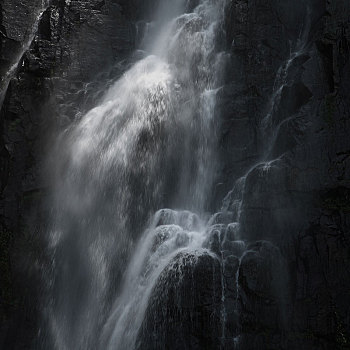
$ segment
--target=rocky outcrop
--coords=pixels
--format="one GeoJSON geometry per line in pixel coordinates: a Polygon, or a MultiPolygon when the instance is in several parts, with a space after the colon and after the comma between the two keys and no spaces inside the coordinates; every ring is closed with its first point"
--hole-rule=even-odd
{"type": "Polygon", "coordinates": [[[350,7],[342,1],[329,2],[309,1],[297,5],[291,2],[235,0],[228,2],[226,10],[226,48],[230,53],[231,61],[227,68],[226,84],[219,93],[218,114],[221,118],[221,158],[223,167],[216,197],[221,198],[236,184],[223,206],[227,212],[215,216],[208,248],[216,253],[221,262],[224,279],[222,284],[224,301],[221,306],[226,313],[224,331],[220,339],[222,348],[231,348],[238,343],[240,349],[345,349],[350,347],[349,298],[347,291],[349,287],[349,184],[348,180],[349,118],[348,76],[350,72],[348,18],[350,7]],[[240,238],[248,242],[246,247],[237,241],[236,230],[225,225],[236,218],[240,211],[240,238]],[[242,203],[237,207],[237,197],[242,203]],[[237,244],[243,251],[237,252],[237,244]]]}
{"type": "Polygon", "coordinates": [[[226,166],[223,173],[224,184],[234,177],[245,175],[241,221],[243,238],[249,241],[268,240],[278,247],[287,265],[283,285],[289,292],[284,303],[280,304],[278,314],[267,305],[275,305],[273,294],[267,292],[267,300],[260,299],[258,281],[272,285],[271,276],[265,275],[264,267],[271,260],[256,256],[255,250],[242,260],[240,272],[241,317],[241,347],[248,349],[344,349],[350,347],[349,298],[346,291],[349,285],[347,273],[349,262],[347,253],[349,249],[348,172],[349,126],[349,98],[347,93],[349,69],[349,30],[348,19],[350,7],[342,1],[309,1],[299,5],[288,1],[237,1],[229,2],[227,16],[227,39],[232,52],[231,81],[223,96],[223,156],[226,166]],[[282,310],[285,314],[282,330],[279,315],[282,310]]]}
{"type": "Polygon", "coordinates": [[[154,289],[139,336],[137,349],[153,349],[220,349],[220,338],[222,326],[220,310],[221,302],[221,274],[219,260],[208,254],[198,256],[190,253],[179,253],[162,273],[154,289]]]}
{"type": "Polygon", "coordinates": [[[239,296],[240,308],[239,312],[240,318],[239,322],[240,328],[240,346],[246,349],[281,349],[283,342],[283,337],[288,328],[287,322],[288,308],[288,275],[285,262],[278,248],[265,241],[261,241],[248,246],[247,251],[241,260],[239,274],[239,296]]]}

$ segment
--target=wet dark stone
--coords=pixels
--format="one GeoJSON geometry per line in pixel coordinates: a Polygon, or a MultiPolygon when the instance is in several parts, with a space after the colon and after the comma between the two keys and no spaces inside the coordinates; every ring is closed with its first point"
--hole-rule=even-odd
{"type": "MultiPolygon", "coordinates": [[[[301,82],[297,82],[290,86],[283,87],[281,94],[280,102],[276,109],[273,118],[273,122],[277,125],[290,116],[291,116],[298,112],[302,106],[304,106],[311,98],[313,96],[310,90],[301,82]]],[[[302,68],[302,65],[298,66],[302,68]]]]}
{"type": "Polygon", "coordinates": [[[232,222],[233,220],[233,213],[231,212],[226,211],[224,212],[219,212],[215,214],[211,217],[209,221],[209,225],[213,225],[220,224],[226,225],[232,222]]]}
{"type": "Polygon", "coordinates": [[[0,78],[4,77],[17,58],[19,65],[7,89],[1,110],[0,141],[1,194],[0,207],[1,228],[0,237],[1,253],[0,276],[1,293],[0,300],[0,349],[24,349],[53,348],[52,344],[43,345],[38,338],[42,303],[38,301],[45,288],[41,268],[46,262],[44,243],[49,214],[45,204],[49,179],[45,166],[48,152],[52,149],[52,133],[72,122],[78,113],[83,113],[97,102],[97,92],[108,85],[110,70],[116,77],[124,71],[127,62],[122,63],[134,49],[134,24],[130,18],[122,14],[119,5],[114,1],[69,1],[54,0],[42,16],[32,43],[28,42],[35,20],[34,16],[41,1],[31,0],[26,1],[4,0],[0,7],[0,78]],[[21,59],[19,55],[28,44],[30,48],[21,59]]]}
{"type": "Polygon", "coordinates": [[[221,319],[220,315],[221,301],[221,277],[219,260],[207,254],[199,255],[188,253],[179,253],[162,273],[153,291],[139,335],[137,349],[143,350],[172,349],[220,349],[221,319]]]}
{"type": "Polygon", "coordinates": [[[225,234],[225,239],[229,241],[236,241],[238,238],[238,234],[240,227],[238,223],[232,223],[227,226],[225,234]]]}
{"type": "Polygon", "coordinates": [[[245,250],[246,249],[245,246],[244,242],[240,241],[233,241],[225,240],[222,245],[222,249],[229,252],[233,255],[239,257],[241,257],[245,250]]]}
{"type": "Polygon", "coordinates": [[[288,279],[286,264],[278,248],[265,241],[261,241],[253,244],[247,247],[247,251],[242,258],[239,270],[239,282],[240,320],[241,330],[243,334],[275,333],[280,334],[284,332],[287,326],[288,279]]]}

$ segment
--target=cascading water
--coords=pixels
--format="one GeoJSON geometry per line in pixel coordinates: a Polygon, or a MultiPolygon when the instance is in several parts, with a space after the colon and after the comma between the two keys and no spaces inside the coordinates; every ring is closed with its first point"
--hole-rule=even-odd
{"type": "MultiPolygon", "coordinates": [[[[205,218],[215,174],[216,156],[215,121],[214,117],[216,94],[219,88],[226,55],[217,51],[217,40],[222,28],[224,0],[201,0],[192,12],[184,13],[187,7],[186,0],[162,1],[156,20],[142,41],[146,47],[143,58],[109,89],[100,103],[61,135],[57,144],[58,166],[55,172],[53,202],[53,224],[48,243],[53,255],[50,287],[51,297],[47,310],[53,344],[58,349],[134,349],[151,295],[159,277],[179,253],[185,252],[191,257],[185,261],[195,264],[198,256],[209,255],[218,260],[216,255],[207,249],[213,242],[213,229],[208,229],[205,218]],[[135,248],[134,243],[152,213],[163,206],[186,209],[182,211],[159,210],[135,248]],[[134,251],[127,269],[124,263],[134,251]]],[[[213,221],[208,226],[217,227],[213,221]]]]}
{"type": "Polygon", "coordinates": [[[169,323],[188,316],[190,333],[183,328],[179,335],[187,334],[177,348],[190,348],[191,332],[206,332],[201,328],[203,323],[212,326],[216,344],[210,348],[239,348],[239,273],[242,260],[257,252],[265,243],[248,248],[242,239],[241,218],[247,178],[256,169],[266,175],[280,160],[269,160],[280,124],[272,120],[283,89],[288,83],[290,67],[303,51],[302,45],[281,68],[277,74],[270,110],[262,124],[267,140],[262,155],[262,160],[237,181],[233,189],[224,200],[222,210],[210,217],[206,214],[215,178],[217,141],[215,135],[217,125],[214,117],[217,92],[220,88],[227,55],[218,49],[222,30],[225,0],[202,0],[191,10],[185,0],[163,1],[160,5],[154,22],[137,26],[137,39],[140,44],[139,55],[144,56],[108,89],[98,106],[79,119],[60,136],[56,148],[56,164],[53,197],[53,221],[49,239],[49,247],[52,252],[52,268],[48,276],[51,297],[46,310],[53,346],[58,349],[119,349],[164,349],[172,341],[169,323]],[[199,288],[193,275],[200,270],[202,281],[209,291],[212,306],[208,307],[206,296],[199,316],[182,309],[184,286],[191,285],[185,296],[189,303],[198,304],[199,288]],[[203,276],[203,271],[212,275],[210,280],[203,276]]]}

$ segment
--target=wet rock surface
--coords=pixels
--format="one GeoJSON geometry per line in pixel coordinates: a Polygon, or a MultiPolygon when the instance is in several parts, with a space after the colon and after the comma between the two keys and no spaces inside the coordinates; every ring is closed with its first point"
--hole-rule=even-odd
{"type": "MultiPolygon", "coordinates": [[[[350,226],[350,124],[349,111],[350,69],[349,50],[350,34],[349,23],[350,5],[344,0],[325,1],[310,0],[297,4],[293,1],[233,0],[227,2],[225,23],[226,37],[220,45],[230,54],[224,87],[220,90],[217,108],[221,123],[219,184],[213,205],[216,209],[238,178],[246,175],[239,208],[231,201],[228,209],[212,218],[210,239],[206,245],[215,255],[201,255],[194,264],[191,257],[177,256],[172,263],[179,267],[164,271],[154,291],[160,297],[151,299],[139,337],[139,349],[232,349],[237,340],[241,349],[346,349],[350,347],[350,276],[349,272],[350,226]],[[226,227],[240,215],[240,238],[236,227],[226,227]],[[223,325],[223,309],[227,313],[223,325]]],[[[39,312],[38,297],[43,287],[39,278],[44,261],[42,233],[47,223],[46,188],[51,184],[42,162],[52,145],[48,142],[53,131],[68,125],[96,103],[101,89],[122,74],[133,60],[133,51],[137,45],[137,23],[150,15],[151,2],[129,1],[73,1],[54,0],[42,15],[34,40],[20,61],[16,72],[10,81],[1,110],[0,175],[0,242],[1,254],[0,345],[5,349],[36,348],[39,312]]],[[[40,1],[3,1],[0,8],[0,73],[3,78],[24,45],[35,22],[34,9],[40,7],[40,1]]],[[[159,224],[164,226],[169,218],[162,216],[159,224]]]]}
{"type": "Polygon", "coordinates": [[[220,349],[221,319],[220,311],[221,299],[221,276],[219,260],[209,254],[199,255],[188,253],[179,253],[162,273],[153,291],[142,327],[139,334],[137,349],[220,349]]]}
{"type": "Polygon", "coordinates": [[[241,236],[251,241],[268,239],[279,249],[286,266],[285,273],[280,272],[276,276],[287,275],[279,281],[288,292],[282,304],[277,302],[270,289],[263,298],[264,282],[272,289],[273,282],[267,268],[269,261],[254,249],[242,258],[240,273],[241,311],[241,347],[245,349],[344,349],[349,347],[349,296],[345,295],[349,281],[347,276],[349,240],[348,185],[348,160],[349,138],[345,136],[349,131],[349,100],[348,96],[349,54],[349,32],[348,19],[350,7],[342,1],[324,2],[312,0],[296,6],[290,2],[231,1],[228,13],[228,41],[231,46],[233,62],[232,69],[235,79],[234,89],[231,84],[226,91],[232,95],[229,106],[224,106],[228,119],[223,122],[223,147],[227,178],[244,175],[248,169],[242,198],[241,236]],[[291,56],[288,44],[298,38],[301,46],[291,56]],[[310,26],[305,33],[305,22],[310,26]],[[268,146],[267,140],[274,140],[268,146]],[[258,160],[254,166],[253,158],[258,160]]]}

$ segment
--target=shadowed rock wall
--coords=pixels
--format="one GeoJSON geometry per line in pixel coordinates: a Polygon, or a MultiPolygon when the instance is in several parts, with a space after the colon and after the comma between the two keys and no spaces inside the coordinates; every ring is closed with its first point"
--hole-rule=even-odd
{"type": "Polygon", "coordinates": [[[99,97],[98,93],[126,69],[131,54],[135,48],[137,16],[129,10],[132,2],[104,1],[71,1],[53,0],[40,19],[35,36],[31,45],[28,41],[35,22],[34,14],[41,6],[41,1],[20,1],[12,0],[1,2],[1,42],[0,51],[2,80],[6,80],[5,73],[18,60],[18,67],[8,86],[1,111],[0,161],[1,167],[1,188],[0,202],[1,228],[0,238],[1,254],[0,277],[1,292],[0,307],[0,347],[6,349],[36,348],[35,341],[38,334],[38,319],[42,301],[39,297],[44,287],[40,277],[47,262],[44,249],[46,243],[42,234],[50,211],[45,202],[48,187],[50,183],[46,166],[47,155],[53,146],[53,133],[71,123],[73,118],[96,104],[99,97]],[[27,44],[31,48],[21,57],[17,57],[27,44]]]}
{"type": "Polygon", "coordinates": [[[236,1],[229,2],[227,14],[227,42],[231,46],[232,60],[230,82],[223,94],[222,106],[223,128],[222,145],[224,164],[222,183],[230,186],[232,179],[248,172],[242,203],[242,237],[248,241],[269,240],[279,248],[287,265],[278,294],[285,293],[285,300],[279,307],[283,320],[279,319],[272,310],[276,293],[269,291],[270,286],[262,276],[276,267],[266,267],[259,256],[250,257],[251,265],[242,262],[240,275],[241,331],[241,346],[245,349],[342,349],[350,347],[349,298],[348,290],[349,282],[349,148],[350,144],[349,131],[349,46],[350,32],[349,23],[350,5],[343,1],[309,1],[298,3],[291,1],[236,1]],[[273,125],[279,125],[274,142],[269,144],[268,133],[262,131],[262,122],[269,113],[273,125]],[[270,167],[253,164],[270,145],[268,160],[275,160],[270,167]],[[283,72],[287,75],[279,99],[275,99],[272,107],[273,92],[283,72]],[[293,56],[293,49],[299,54],[293,56]],[[299,47],[294,45],[300,40],[299,47]]]}

